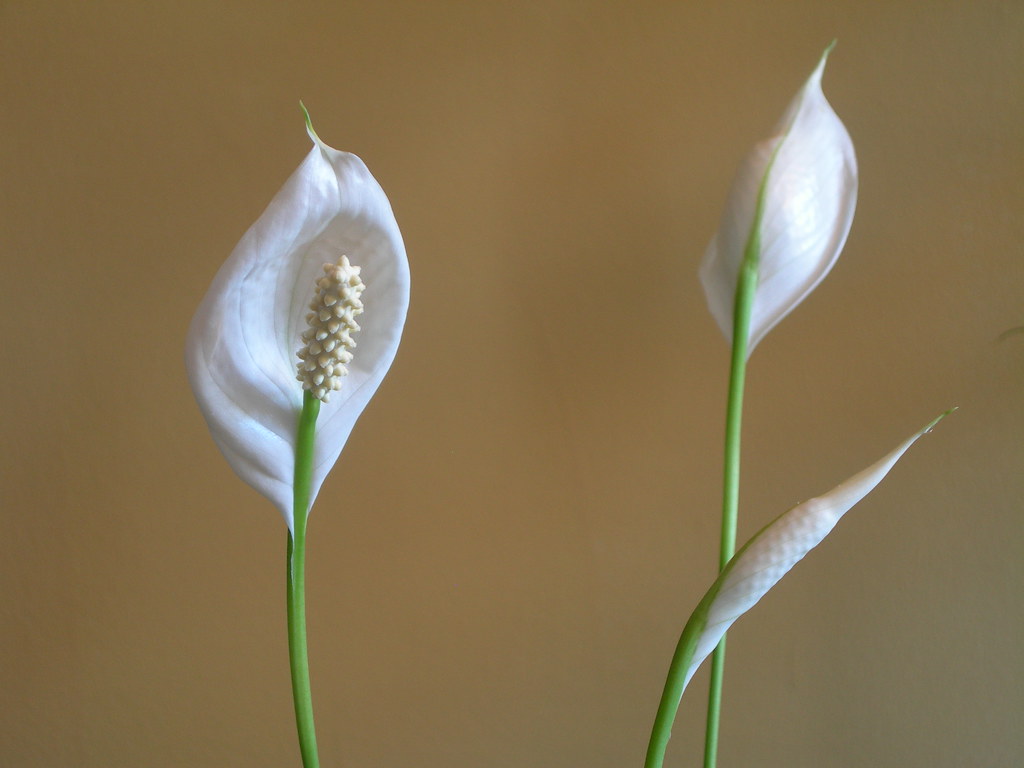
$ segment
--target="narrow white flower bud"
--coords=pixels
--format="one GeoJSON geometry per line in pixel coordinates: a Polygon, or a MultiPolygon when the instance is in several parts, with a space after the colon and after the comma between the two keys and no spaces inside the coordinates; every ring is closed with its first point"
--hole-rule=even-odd
{"type": "Polygon", "coordinates": [[[713,651],[733,622],[751,608],[799,561],[828,535],[843,515],[875,488],[914,442],[930,430],[951,411],[947,411],[874,464],[840,484],[830,492],[802,503],[777,518],[754,536],[730,561],[704,597],[684,631],[696,633],[692,653],[683,684],[684,688],[705,658],[713,651]]]}
{"type": "Polygon", "coordinates": [[[309,306],[312,311],[307,315],[308,329],[301,334],[304,347],[298,351],[297,380],[317,398],[325,403],[329,401],[330,392],[340,390],[340,379],[349,373],[345,364],[353,360],[350,350],[357,345],[350,335],[360,328],[353,318],[364,311],[360,296],[366,287],[359,276],[360,267],[351,265],[347,257],[343,255],[337,264],[324,264],[324,276],[316,281],[317,292],[309,306]]]}
{"type": "Polygon", "coordinates": [[[736,175],[718,231],[707,249],[699,272],[710,310],[727,339],[732,340],[737,281],[753,240],[760,244],[754,256],[757,278],[749,329],[748,356],[762,338],[813,291],[834,265],[846,241],[855,210],[858,180],[855,152],[848,132],[821,92],[821,79],[831,45],[768,139],[757,144],[744,161],[736,175]]]}

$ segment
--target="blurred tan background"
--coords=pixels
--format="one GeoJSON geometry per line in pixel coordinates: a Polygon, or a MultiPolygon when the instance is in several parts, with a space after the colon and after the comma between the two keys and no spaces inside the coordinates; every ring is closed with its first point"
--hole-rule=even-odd
{"type": "MultiPolygon", "coordinates": [[[[727,347],[706,309],[695,272],[740,157],[768,131],[834,36],[824,90],[852,134],[861,166],[860,205],[847,248],[829,279],[755,351],[749,371],[740,536],[861,469],[951,404],[961,410],[910,452],[878,490],[730,634],[720,766],[1014,766],[1024,764],[1021,595],[1024,332],[1024,224],[1024,6],[1020,2],[546,3],[0,2],[0,318],[2,333],[0,764],[7,766],[298,766],[284,634],[285,526],[275,510],[233,475],[211,441],[186,384],[181,355],[186,325],[220,263],[309,149],[297,100],[303,98],[324,140],[362,156],[390,196],[410,251],[414,293],[403,345],[391,374],[358,425],[313,511],[309,558],[309,653],[324,766],[639,766],[678,631],[715,572],[727,347]]],[[[707,671],[687,691],[667,765],[699,763],[707,671]]]]}

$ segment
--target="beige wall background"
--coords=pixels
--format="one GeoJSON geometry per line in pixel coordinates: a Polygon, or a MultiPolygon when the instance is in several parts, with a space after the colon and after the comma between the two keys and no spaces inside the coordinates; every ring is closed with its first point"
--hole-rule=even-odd
{"type": "MultiPolygon", "coordinates": [[[[910,452],[881,487],[731,633],[720,766],[1009,766],[1022,764],[1022,376],[1024,372],[1023,227],[1024,5],[1018,2],[564,2],[537,3],[0,2],[0,319],[3,338],[0,763],[12,766],[297,766],[284,623],[285,525],[269,504],[234,477],[211,441],[186,384],[181,354],[187,323],[218,266],[309,148],[297,102],[306,101],[322,138],[362,156],[390,195],[410,253],[414,293],[403,345],[391,374],[356,428],[313,513],[309,558],[310,655],[324,766],[640,766],[670,655],[684,621],[715,573],[727,347],[706,310],[695,272],[740,157],[768,131],[832,37],[838,38],[824,89],[854,138],[861,167],[860,205],[846,251],[828,280],[758,348],[749,368],[740,538],[797,502],[831,488],[952,404],[961,410],[910,452]]],[[[685,696],[667,764],[695,766],[702,747],[706,671],[685,696]]]]}

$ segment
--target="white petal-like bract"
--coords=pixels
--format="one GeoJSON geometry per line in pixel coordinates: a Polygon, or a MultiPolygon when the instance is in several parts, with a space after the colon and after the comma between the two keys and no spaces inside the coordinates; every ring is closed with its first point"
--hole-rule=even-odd
{"type": "Polygon", "coordinates": [[[378,387],[396,355],[406,315],[410,288],[409,267],[402,238],[387,196],[359,158],[325,145],[310,128],[313,148],[219,269],[189,328],[186,347],[186,365],[192,389],[217,445],[239,477],[277,505],[292,529],[293,482],[296,429],[303,398],[302,386],[296,379],[296,365],[306,313],[325,263],[336,263],[343,254],[360,269],[366,288],[356,348],[342,387],[321,408],[317,422],[310,506],[342,449],[356,421],[378,387]]]}
{"type": "Polygon", "coordinates": [[[766,334],[816,287],[834,265],[846,240],[853,219],[857,193],[857,167],[852,140],[822,93],[821,80],[829,50],[791,103],[770,138],[756,145],[742,164],[733,183],[719,229],[707,249],[699,272],[710,310],[728,340],[732,340],[734,303],[739,272],[752,236],[760,235],[757,257],[757,284],[749,329],[748,354],[766,334]],[[758,198],[763,193],[763,206],[758,217],[758,198]]]}
{"type": "Polygon", "coordinates": [[[693,649],[683,683],[684,688],[702,662],[714,649],[733,622],[758,602],[785,574],[829,533],[844,514],[877,486],[907,449],[942,418],[943,414],[879,461],[844,482],[825,495],[808,500],[780,516],[749,540],[730,561],[701,601],[684,630],[684,641],[693,649]]]}

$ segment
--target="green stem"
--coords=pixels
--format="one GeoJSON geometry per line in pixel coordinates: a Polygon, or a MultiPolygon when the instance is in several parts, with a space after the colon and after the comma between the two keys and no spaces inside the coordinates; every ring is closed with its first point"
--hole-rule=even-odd
{"type": "MultiPolygon", "coordinates": [[[[757,283],[761,241],[761,221],[763,217],[768,176],[781,142],[775,149],[760,184],[751,230],[739,269],[733,308],[733,339],[726,419],[723,500],[719,561],[720,574],[735,553],[739,491],[741,420],[750,324],[757,283]]],[[[654,724],[645,762],[645,768],[662,768],[665,752],[684,687],[685,676],[701,626],[687,622],[672,660],[654,724]]],[[[716,764],[726,640],[724,635],[713,653],[705,741],[704,768],[714,768],[716,764]]],[[[691,622],[699,622],[709,606],[703,606],[691,618],[691,622]]]]}
{"type": "Polygon", "coordinates": [[[311,699],[305,616],[305,549],[307,518],[311,488],[315,425],[321,402],[306,390],[298,426],[295,456],[293,530],[289,532],[287,551],[287,610],[289,655],[295,713],[301,757],[304,768],[319,768],[319,763],[311,699]]]}
{"type": "Polygon", "coordinates": [[[704,768],[714,768],[717,760],[718,736],[720,720],[722,692],[724,673],[726,642],[724,635],[712,654],[705,736],[704,768]]]}
{"type": "Polygon", "coordinates": [[[645,761],[645,768],[661,768],[674,721],[684,688],[686,673],[693,657],[700,632],[706,620],[710,600],[704,600],[696,609],[685,627],[675,650],[652,730],[645,761]]]}
{"type": "MultiPolygon", "coordinates": [[[[740,451],[743,399],[751,317],[757,287],[761,247],[761,224],[765,208],[768,181],[776,158],[785,138],[775,145],[759,186],[752,225],[738,274],[733,310],[733,328],[732,351],[726,419],[723,482],[723,501],[719,564],[719,573],[723,570],[735,553],[740,477],[740,451]]],[[[705,739],[704,768],[716,768],[718,740],[725,661],[726,639],[724,634],[712,655],[705,739]]]]}
{"type": "MultiPolygon", "coordinates": [[[[739,497],[741,428],[750,320],[757,281],[757,255],[760,249],[758,226],[746,250],[746,257],[740,271],[734,304],[733,343],[726,417],[723,483],[723,500],[719,560],[719,572],[723,569],[735,553],[739,497]]],[[[712,656],[705,738],[704,768],[712,768],[716,765],[727,637],[723,636],[712,656]]]]}
{"type": "MultiPolygon", "coordinates": [[[[720,572],[733,556],[735,548],[739,482],[740,428],[747,350],[747,339],[757,275],[757,265],[754,261],[743,265],[738,282],[734,314],[734,339],[726,424],[725,476],[723,502],[722,535],[720,550],[720,572]]],[[[697,608],[684,629],[672,659],[652,731],[645,762],[645,768],[661,768],[684,687],[685,677],[714,594],[710,593],[697,608]]],[[[712,681],[705,749],[705,766],[714,766],[720,707],[725,640],[724,636],[714,654],[711,677],[712,681]]],[[[755,240],[747,248],[759,249],[759,243],[755,240]]]]}

